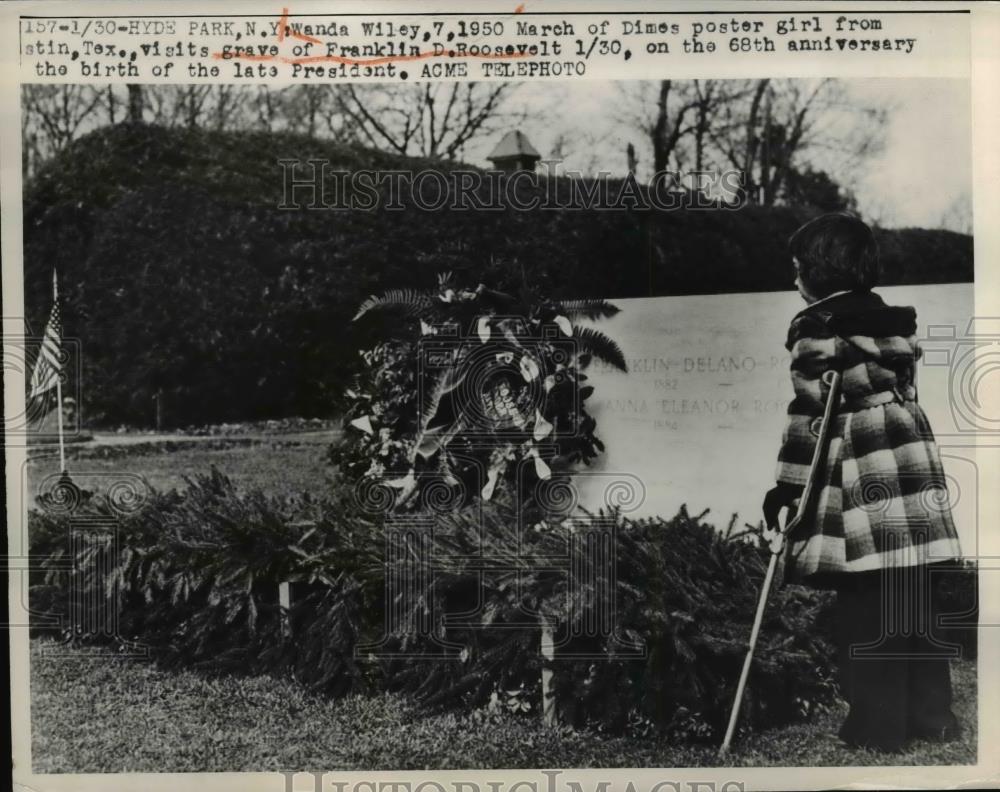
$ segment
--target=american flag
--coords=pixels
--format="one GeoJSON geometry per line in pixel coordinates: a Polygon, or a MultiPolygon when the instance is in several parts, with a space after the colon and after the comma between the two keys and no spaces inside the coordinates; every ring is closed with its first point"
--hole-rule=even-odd
{"type": "Polygon", "coordinates": [[[62,370],[61,351],[61,320],[58,299],[57,275],[53,271],[53,292],[54,300],[52,310],[44,331],[40,353],[33,370],[29,398],[35,398],[56,387],[59,382],[62,370]]]}

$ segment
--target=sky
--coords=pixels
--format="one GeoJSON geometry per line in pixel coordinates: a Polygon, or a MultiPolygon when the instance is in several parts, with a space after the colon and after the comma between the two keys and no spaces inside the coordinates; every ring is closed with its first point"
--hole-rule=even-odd
{"type": "MultiPolygon", "coordinates": [[[[890,111],[885,149],[871,162],[856,190],[860,209],[876,213],[881,209],[892,222],[888,225],[935,227],[948,212],[962,216],[962,212],[955,212],[964,202],[969,218],[971,214],[972,177],[971,162],[971,100],[969,82],[964,80],[896,80],[854,81],[853,90],[860,96],[895,105],[890,111]]],[[[957,218],[948,218],[953,226],[957,218]]]]}
{"type": "MultiPolygon", "coordinates": [[[[884,145],[851,176],[841,171],[841,180],[855,193],[860,215],[885,227],[921,227],[971,231],[971,104],[969,81],[949,79],[866,79],[842,81],[850,100],[886,109],[884,145]]],[[[586,172],[604,168],[614,173],[624,173],[626,143],[634,142],[642,159],[645,151],[641,134],[624,118],[630,105],[623,93],[637,87],[602,81],[570,83],[538,82],[521,86],[510,105],[524,111],[527,119],[517,124],[544,156],[550,156],[560,135],[568,140],[565,167],[586,172]]],[[[461,158],[476,165],[486,165],[486,156],[506,129],[466,147],[461,158]]],[[[838,163],[827,151],[804,152],[802,158],[838,177],[838,163]]]]}

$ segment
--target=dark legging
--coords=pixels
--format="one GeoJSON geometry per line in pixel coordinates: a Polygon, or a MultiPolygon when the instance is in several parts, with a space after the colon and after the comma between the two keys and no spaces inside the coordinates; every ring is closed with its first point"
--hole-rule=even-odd
{"type": "Polygon", "coordinates": [[[937,637],[941,628],[935,626],[941,611],[939,588],[941,574],[926,567],[908,567],[845,575],[837,584],[838,647],[842,689],[851,709],[839,734],[848,744],[886,751],[898,751],[907,738],[946,739],[958,733],[958,724],[951,710],[952,694],[948,659],[958,656],[959,648],[937,637]]]}

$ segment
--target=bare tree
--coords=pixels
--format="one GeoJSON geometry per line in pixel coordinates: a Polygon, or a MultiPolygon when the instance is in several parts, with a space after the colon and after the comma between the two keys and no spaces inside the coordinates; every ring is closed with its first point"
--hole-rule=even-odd
{"type": "Polygon", "coordinates": [[[728,82],[716,80],[694,80],[695,107],[694,105],[695,118],[692,131],[694,152],[694,166],[696,171],[703,172],[707,167],[706,151],[709,144],[709,136],[712,128],[718,124],[716,116],[721,106],[734,99],[732,92],[727,90],[728,82]]]}
{"type": "Polygon", "coordinates": [[[173,119],[173,105],[172,86],[149,86],[145,98],[152,115],[152,123],[156,125],[168,125],[173,119]]]}
{"type": "Polygon", "coordinates": [[[142,86],[137,84],[128,84],[127,88],[128,92],[128,117],[130,122],[135,123],[140,123],[143,121],[144,95],[142,86]]]}
{"type": "MultiPolygon", "coordinates": [[[[743,185],[751,196],[755,195],[757,183],[756,172],[759,165],[762,138],[761,119],[765,117],[769,118],[770,106],[766,101],[771,80],[764,79],[755,81],[741,81],[721,104],[719,118],[704,129],[702,141],[703,146],[706,138],[728,166],[734,168],[739,172],[743,185]]],[[[768,126],[769,121],[764,121],[764,127],[768,126]]],[[[701,155],[706,156],[704,148],[701,155]]]]}
{"type": "Polygon", "coordinates": [[[116,123],[116,114],[118,102],[117,102],[115,94],[115,87],[113,84],[109,84],[106,89],[105,94],[105,102],[108,113],[108,120],[110,124],[116,123]]]}
{"type": "Polygon", "coordinates": [[[655,119],[652,125],[647,129],[652,145],[654,170],[658,172],[667,169],[671,157],[682,137],[690,131],[691,127],[685,125],[688,115],[696,106],[696,100],[691,95],[690,90],[676,88],[673,80],[661,80],[658,86],[655,119]],[[673,108],[670,101],[672,90],[674,94],[673,108]]]}
{"type": "MultiPolygon", "coordinates": [[[[430,158],[454,159],[464,145],[476,137],[496,131],[496,123],[505,103],[518,87],[512,83],[497,83],[457,82],[391,86],[344,85],[338,94],[341,109],[356,127],[359,138],[373,147],[387,149],[402,155],[416,154],[430,158]]],[[[513,120],[510,111],[502,114],[508,124],[513,120]]]]}
{"type": "Polygon", "coordinates": [[[692,124],[693,114],[698,102],[693,83],[688,81],[662,80],[654,82],[632,83],[623,88],[624,106],[621,113],[630,124],[642,132],[652,153],[652,163],[654,171],[666,170],[677,163],[681,145],[694,128],[692,124]]]}
{"type": "Polygon", "coordinates": [[[881,141],[885,118],[885,111],[847,100],[842,82],[833,79],[813,80],[779,80],[763,79],[753,82],[748,90],[737,91],[722,106],[721,123],[710,125],[709,138],[725,162],[739,171],[746,189],[752,199],[768,205],[780,200],[790,175],[800,164],[803,153],[809,150],[837,152],[837,179],[850,182],[851,168],[876,150],[881,141]]]}
{"type": "Polygon", "coordinates": [[[153,124],[170,127],[180,126],[195,128],[205,124],[210,96],[221,86],[203,85],[167,85],[147,86],[145,90],[153,116],[153,124]]]}
{"type": "Polygon", "coordinates": [[[634,145],[632,142],[628,142],[626,149],[626,157],[628,173],[634,176],[638,162],[634,145]]]}
{"type": "Polygon", "coordinates": [[[749,199],[769,204],[783,200],[791,177],[809,160],[813,167],[826,160],[837,181],[848,186],[857,174],[857,167],[880,146],[887,111],[848,98],[844,82],[838,80],[762,79],[758,80],[668,80],[630,84],[622,89],[624,101],[619,113],[626,123],[642,133],[655,170],[693,170],[701,173],[729,169],[738,171],[749,199]]]}
{"type": "Polygon", "coordinates": [[[757,181],[762,192],[762,203],[770,204],[779,196],[792,167],[795,156],[807,145],[813,133],[815,119],[818,114],[814,112],[817,99],[833,82],[829,80],[821,80],[814,87],[803,89],[798,82],[789,82],[782,97],[777,100],[773,84],[769,82],[766,92],[763,133],[756,141],[761,148],[759,171],[757,181]]]}
{"type": "Polygon", "coordinates": [[[90,86],[33,84],[22,86],[22,102],[23,114],[22,119],[25,154],[23,164],[24,175],[30,175],[41,161],[56,154],[78,136],[82,130],[94,125],[97,113],[105,99],[104,91],[90,86]]]}
{"type": "MultiPolygon", "coordinates": [[[[608,163],[603,151],[609,144],[611,136],[610,132],[598,134],[592,130],[578,126],[573,126],[556,132],[542,161],[548,174],[567,174],[595,176],[608,174],[608,163]]],[[[537,112],[529,114],[536,123],[541,116],[537,112]]],[[[504,118],[514,124],[512,117],[505,113],[504,118]]],[[[515,114],[514,119],[519,119],[521,114],[515,114]]]]}
{"type": "Polygon", "coordinates": [[[143,119],[144,97],[143,86],[136,84],[129,84],[125,85],[114,83],[107,85],[102,92],[102,107],[107,111],[107,122],[112,125],[123,119],[132,123],[141,123],[143,119]],[[124,111],[121,117],[119,113],[120,109],[124,111]]]}
{"type": "Polygon", "coordinates": [[[299,131],[310,137],[316,137],[324,106],[330,99],[332,90],[329,86],[301,85],[293,88],[289,111],[289,125],[293,128],[299,127],[299,131]]]}
{"type": "Polygon", "coordinates": [[[571,153],[576,146],[575,137],[571,132],[564,130],[557,133],[550,147],[550,159],[554,161],[564,161],[571,153]]]}
{"type": "Polygon", "coordinates": [[[102,94],[89,86],[69,85],[24,85],[24,109],[33,117],[39,131],[55,151],[61,149],[74,138],[81,127],[99,106],[102,99],[102,94]]]}
{"type": "Polygon", "coordinates": [[[175,118],[179,118],[181,125],[194,128],[200,125],[208,98],[214,86],[208,85],[185,85],[174,87],[175,99],[175,118]]]}
{"type": "Polygon", "coordinates": [[[248,86],[236,86],[228,84],[217,86],[210,96],[209,104],[213,128],[220,130],[247,130],[254,127],[256,120],[256,110],[254,102],[254,90],[248,86]]]}
{"type": "Polygon", "coordinates": [[[354,141],[356,137],[354,124],[344,109],[340,94],[344,92],[344,87],[323,85],[297,85],[283,90],[282,105],[284,117],[288,129],[305,135],[343,142],[354,141]]]}
{"type": "Polygon", "coordinates": [[[256,87],[252,100],[256,122],[256,126],[265,131],[274,131],[276,122],[279,116],[280,95],[278,91],[272,90],[270,86],[263,84],[256,87]]]}
{"type": "Polygon", "coordinates": [[[26,109],[21,115],[22,163],[22,179],[26,181],[36,172],[42,158],[41,147],[38,133],[26,109]]]}

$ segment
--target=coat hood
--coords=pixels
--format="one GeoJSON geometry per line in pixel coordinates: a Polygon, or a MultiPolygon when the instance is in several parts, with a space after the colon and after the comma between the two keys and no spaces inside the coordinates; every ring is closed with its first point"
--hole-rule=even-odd
{"type": "Polygon", "coordinates": [[[793,318],[785,346],[790,350],[797,340],[806,337],[823,339],[838,336],[860,349],[868,356],[887,362],[904,357],[912,358],[914,354],[914,337],[917,329],[915,308],[908,306],[888,306],[878,294],[868,291],[846,293],[807,307],[793,318]]]}

